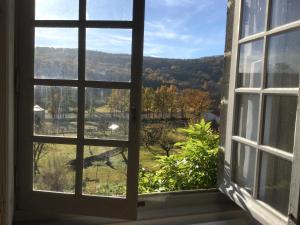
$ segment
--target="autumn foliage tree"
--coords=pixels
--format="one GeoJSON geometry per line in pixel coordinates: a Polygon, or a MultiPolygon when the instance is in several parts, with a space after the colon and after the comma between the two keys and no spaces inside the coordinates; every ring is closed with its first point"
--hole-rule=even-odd
{"type": "Polygon", "coordinates": [[[209,93],[196,89],[186,89],[180,90],[174,85],[168,86],[164,85],[155,89],[153,88],[143,88],[143,111],[146,115],[147,118],[150,118],[151,112],[153,116],[155,113],[160,118],[164,119],[168,117],[171,118],[178,117],[178,112],[182,119],[198,117],[204,112],[209,110],[212,102],[209,93]]]}

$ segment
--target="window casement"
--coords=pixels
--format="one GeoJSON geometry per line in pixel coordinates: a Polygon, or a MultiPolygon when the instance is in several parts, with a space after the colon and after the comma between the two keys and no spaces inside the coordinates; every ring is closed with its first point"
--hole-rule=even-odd
{"type": "Polygon", "coordinates": [[[232,57],[230,75],[225,149],[224,176],[220,189],[239,205],[254,216],[258,221],[264,224],[296,224],[298,220],[299,184],[300,126],[299,94],[300,30],[300,20],[299,13],[300,5],[297,1],[257,0],[236,0],[235,5],[232,46],[232,57]]]}
{"type": "MultiPolygon", "coordinates": [[[[40,12],[41,1],[47,11],[47,4],[53,8],[53,4],[59,4],[59,1],[24,0],[17,3],[17,41],[18,83],[20,88],[18,98],[18,114],[17,187],[17,210],[38,210],[67,213],[133,219],[137,218],[138,185],[139,133],[143,51],[144,16],[145,0],[129,0],[124,18],[122,9],[108,1],[103,1],[102,8],[93,9],[93,1],[85,0],[71,1],[73,5],[68,5],[69,1],[60,1],[61,5],[54,6],[58,10],[54,18],[40,12]],[[105,42],[110,43],[108,32],[116,34],[125,33],[129,36],[126,48],[129,61],[120,80],[116,80],[113,75],[108,78],[92,76],[87,70],[87,65],[93,65],[89,60],[102,60],[93,58],[91,51],[87,51],[91,42],[105,42]],[[106,190],[101,193],[95,193],[91,190],[87,190],[84,185],[90,178],[86,166],[93,157],[101,157],[105,159],[107,154],[114,154],[117,150],[123,158],[121,165],[113,171],[120,174],[117,183],[122,185],[123,195],[113,189],[106,190]],[[119,112],[114,114],[114,120],[120,124],[107,124],[103,136],[95,136],[93,132],[87,125],[90,118],[87,111],[88,105],[93,104],[91,99],[97,97],[98,101],[105,101],[104,93],[118,93],[124,100],[122,106],[112,105],[119,112]],[[37,60],[47,60],[48,56],[56,63],[56,67],[60,67],[60,60],[65,60],[58,51],[67,51],[71,56],[66,63],[70,68],[59,68],[55,71],[49,71],[39,75],[37,65],[37,60]],[[51,174],[45,174],[38,164],[42,154],[48,154],[46,165],[55,163],[61,165],[61,170],[51,174]],[[54,179],[59,180],[59,176],[66,176],[66,181],[51,185],[47,185],[47,179],[54,179]],[[113,132],[115,126],[122,127],[123,131],[117,134],[113,132]],[[46,58],[42,58],[44,49],[39,46],[47,47],[48,54],[46,58]],[[98,16],[87,15],[90,10],[96,10],[98,16]],[[40,37],[44,35],[50,42],[42,43],[40,37]],[[40,154],[39,148],[44,148],[47,144],[47,151],[40,154]],[[67,164],[71,168],[67,175],[64,168],[67,164]],[[45,107],[49,115],[45,116],[45,107]],[[51,57],[51,51],[55,52],[51,57]],[[63,44],[57,43],[62,40],[63,44]],[[58,125],[63,122],[63,126],[58,125]]],[[[109,173],[99,179],[105,180],[109,187],[109,173]]],[[[101,112],[98,119],[107,115],[101,112]]],[[[112,162],[103,161],[108,164],[112,162]]]]}

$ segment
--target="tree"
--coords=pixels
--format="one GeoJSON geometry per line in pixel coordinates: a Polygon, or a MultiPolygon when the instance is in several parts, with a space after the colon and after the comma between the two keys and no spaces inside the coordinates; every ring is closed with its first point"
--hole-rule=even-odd
{"type": "Polygon", "coordinates": [[[175,85],[171,85],[170,87],[169,85],[168,92],[168,103],[170,115],[171,119],[174,115],[174,113],[177,113],[177,109],[178,103],[177,104],[178,95],[178,91],[176,86],[175,85]]]}
{"type": "Polygon", "coordinates": [[[150,117],[150,112],[153,110],[154,106],[155,96],[155,92],[153,88],[143,88],[142,100],[143,102],[143,110],[141,111],[146,112],[147,119],[148,118],[150,117]]]}
{"type": "Polygon", "coordinates": [[[35,175],[39,174],[39,162],[42,158],[48,154],[48,144],[36,142],[37,143],[33,143],[33,157],[34,169],[34,173],[35,175]]]}
{"type": "Polygon", "coordinates": [[[219,135],[211,129],[211,124],[202,120],[198,123],[189,125],[189,127],[181,130],[187,137],[186,140],[175,144],[180,149],[181,153],[168,156],[162,156],[156,160],[160,167],[154,171],[148,171],[142,168],[140,169],[139,180],[139,193],[145,193],[158,192],[182,190],[201,189],[213,188],[216,187],[217,179],[218,150],[219,140],[219,135]]]}
{"type": "Polygon", "coordinates": [[[143,127],[142,136],[142,142],[144,146],[148,149],[150,149],[150,146],[157,144],[158,144],[163,131],[164,126],[163,126],[159,124],[151,124],[153,125],[148,125],[143,127]]]}
{"type": "Polygon", "coordinates": [[[167,157],[171,156],[170,155],[170,151],[174,148],[174,144],[176,143],[176,136],[175,138],[173,134],[172,136],[172,131],[171,131],[168,129],[163,129],[162,133],[159,140],[159,144],[161,148],[165,151],[167,157]]]}
{"type": "Polygon", "coordinates": [[[130,97],[130,93],[128,90],[122,89],[113,89],[110,95],[107,99],[107,105],[109,106],[111,114],[114,115],[118,112],[124,113],[129,111],[129,107],[130,101],[129,103],[130,97]]]}
{"type": "Polygon", "coordinates": [[[209,93],[194,89],[186,89],[182,92],[181,99],[181,110],[183,110],[185,115],[188,113],[193,115],[193,117],[200,116],[201,114],[209,109],[211,104],[211,100],[209,94],[209,93]]]}
{"type": "Polygon", "coordinates": [[[60,107],[62,100],[61,88],[55,87],[51,87],[50,90],[50,94],[48,96],[48,110],[51,115],[53,119],[56,119],[60,109],[60,107]]]}
{"type": "Polygon", "coordinates": [[[155,94],[155,98],[154,105],[157,110],[161,113],[161,118],[165,118],[166,113],[168,113],[171,105],[173,105],[172,100],[174,100],[174,97],[171,95],[174,95],[174,87],[170,88],[164,85],[156,89],[155,94]]]}

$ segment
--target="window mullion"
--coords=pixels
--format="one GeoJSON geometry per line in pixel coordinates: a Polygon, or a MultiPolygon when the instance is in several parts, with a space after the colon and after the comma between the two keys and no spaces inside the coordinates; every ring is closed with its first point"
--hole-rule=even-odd
{"type": "Polygon", "coordinates": [[[80,0],[79,3],[80,5],[79,10],[79,25],[78,48],[78,75],[79,73],[78,79],[79,83],[78,90],[78,130],[77,134],[78,138],[77,152],[76,161],[77,159],[76,174],[76,183],[75,192],[77,196],[83,195],[82,194],[83,161],[84,137],[84,131],[85,95],[85,88],[84,84],[85,78],[85,52],[86,44],[86,29],[84,25],[84,21],[86,20],[86,0],[80,0]]]}
{"type": "MultiPolygon", "coordinates": [[[[263,57],[263,66],[261,76],[261,81],[259,110],[259,114],[258,121],[259,121],[257,137],[257,143],[259,146],[262,142],[263,130],[263,123],[264,103],[264,99],[263,90],[265,86],[266,81],[267,67],[267,40],[268,42],[266,35],[264,38],[263,57]]],[[[260,168],[261,154],[260,149],[257,148],[256,151],[255,171],[254,185],[253,192],[253,197],[256,198],[258,197],[259,176],[260,172],[260,168]]]]}
{"type": "MultiPolygon", "coordinates": [[[[261,77],[261,84],[259,112],[259,116],[258,121],[259,121],[257,139],[257,144],[261,146],[263,135],[263,122],[264,104],[264,100],[263,89],[265,88],[267,72],[267,64],[268,56],[267,58],[268,50],[268,39],[266,35],[264,34],[263,58],[263,65],[261,77]]],[[[255,174],[253,188],[253,196],[256,200],[258,198],[260,169],[261,155],[261,151],[258,147],[256,150],[255,170],[255,174]]],[[[268,31],[270,18],[270,7],[271,5],[270,0],[267,0],[266,5],[265,33],[268,31]]]]}

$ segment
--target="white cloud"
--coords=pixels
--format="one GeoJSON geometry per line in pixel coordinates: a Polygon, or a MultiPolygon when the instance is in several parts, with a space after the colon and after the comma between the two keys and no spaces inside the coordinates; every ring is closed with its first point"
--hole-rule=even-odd
{"type": "Polygon", "coordinates": [[[146,26],[145,32],[145,36],[148,38],[157,38],[169,40],[177,40],[186,42],[192,39],[192,36],[188,34],[183,34],[175,31],[170,27],[172,26],[168,27],[168,24],[170,23],[154,22],[147,22],[146,20],[145,28],[146,26]]]}
{"type": "Polygon", "coordinates": [[[51,20],[57,20],[61,19],[68,20],[77,20],[79,16],[79,5],[78,0],[37,0],[35,1],[36,11],[35,9],[36,15],[36,19],[40,20],[44,19],[51,20]]]}
{"type": "Polygon", "coordinates": [[[76,28],[36,28],[35,31],[35,45],[41,47],[45,47],[64,48],[77,48],[78,46],[78,29],[76,28]]]}
{"type": "Polygon", "coordinates": [[[102,51],[110,53],[124,53],[129,54],[131,51],[131,43],[132,39],[131,36],[131,32],[130,30],[126,30],[104,29],[92,29],[92,28],[87,30],[87,38],[86,42],[87,46],[87,49],[92,50],[102,51]]]}

